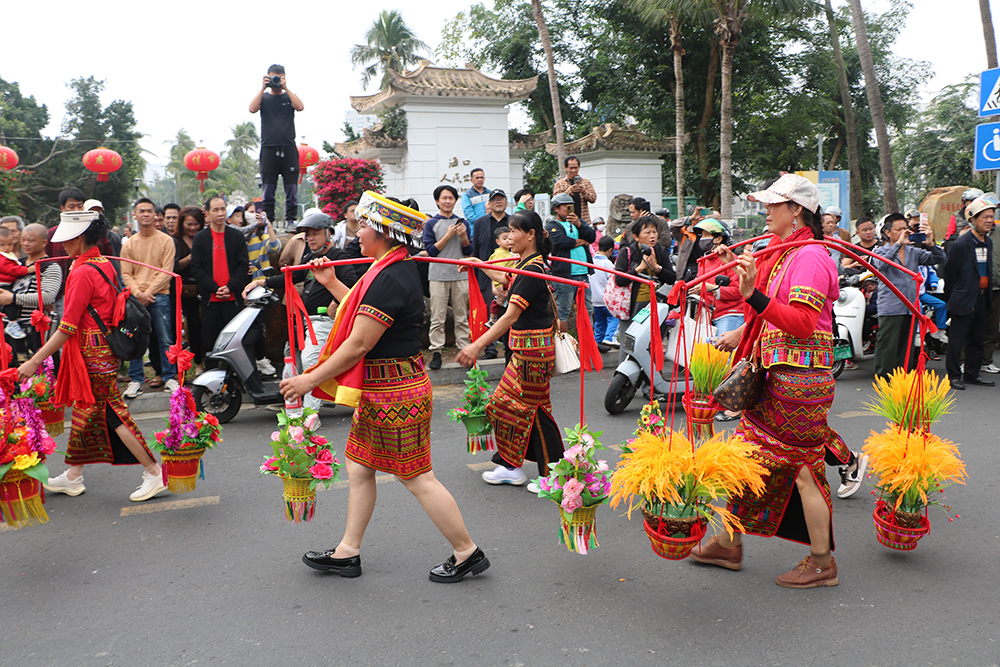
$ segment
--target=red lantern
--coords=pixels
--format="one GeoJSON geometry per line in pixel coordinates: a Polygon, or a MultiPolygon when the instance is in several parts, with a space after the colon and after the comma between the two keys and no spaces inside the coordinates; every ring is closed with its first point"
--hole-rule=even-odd
{"type": "Polygon", "coordinates": [[[219,155],[212,151],[201,147],[188,152],[185,156],[184,161],[185,166],[190,170],[196,172],[196,178],[200,183],[200,191],[204,193],[205,185],[205,181],[208,176],[208,172],[217,168],[220,163],[219,155]]]}
{"type": "Polygon", "coordinates": [[[6,146],[0,146],[0,170],[12,170],[19,164],[19,158],[16,152],[12,149],[6,146]]]}
{"type": "Polygon", "coordinates": [[[123,163],[122,158],[118,153],[110,149],[103,147],[91,150],[84,154],[82,161],[84,166],[89,170],[98,174],[97,179],[98,182],[107,182],[109,179],[109,174],[120,169],[123,163]]]}
{"type": "Polygon", "coordinates": [[[305,174],[308,168],[319,162],[319,154],[317,150],[305,144],[299,144],[298,149],[300,172],[299,185],[302,181],[302,178],[305,174]]]}

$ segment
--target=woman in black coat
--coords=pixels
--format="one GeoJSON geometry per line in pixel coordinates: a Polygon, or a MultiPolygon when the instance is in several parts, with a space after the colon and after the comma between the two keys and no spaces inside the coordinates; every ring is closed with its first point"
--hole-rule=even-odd
{"type": "MultiPolygon", "coordinates": [[[[614,267],[617,271],[657,281],[661,285],[675,282],[676,276],[667,248],[657,243],[658,235],[658,222],[655,216],[648,215],[640,218],[633,223],[631,230],[635,240],[631,245],[621,247],[614,267]]],[[[619,287],[631,286],[630,313],[632,317],[649,303],[651,286],[641,283],[617,275],[613,278],[619,287]]],[[[631,323],[631,318],[620,327],[618,331],[626,331],[631,323]]]]}

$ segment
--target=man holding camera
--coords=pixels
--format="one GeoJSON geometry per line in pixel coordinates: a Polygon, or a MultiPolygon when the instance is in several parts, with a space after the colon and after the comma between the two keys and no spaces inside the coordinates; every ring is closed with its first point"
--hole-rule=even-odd
{"type": "Polygon", "coordinates": [[[553,196],[564,193],[569,195],[573,201],[573,211],[577,218],[589,225],[591,221],[588,204],[596,202],[597,197],[595,189],[589,180],[579,176],[580,163],[578,158],[573,155],[564,159],[564,165],[566,172],[565,177],[556,181],[553,188],[553,196]]]}
{"type": "MultiPolygon", "coordinates": [[[[887,377],[897,368],[902,368],[912,346],[910,335],[911,314],[909,310],[887,286],[880,282],[878,287],[877,300],[879,329],[875,347],[875,377],[887,377]]],[[[885,222],[888,229],[889,244],[875,249],[876,255],[901,265],[914,272],[918,271],[920,265],[936,265],[945,262],[945,253],[934,242],[933,231],[927,222],[919,223],[918,229],[911,229],[905,217],[899,212],[888,215],[885,222]]],[[[891,265],[876,259],[872,263],[912,304],[916,299],[916,285],[912,277],[891,265]]]]}
{"type": "Polygon", "coordinates": [[[259,168],[261,178],[263,199],[262,206],[269,219],[274,220],[275,196],[279,174],[282,178],[285,195],[285,216],[286,226],[293,226],[297,216],[297,189],[299,174],[298,152],[295,142],[294,116],[296,111],[302,111],[304,106],[300,98],[288,89],[283,65],[273,64],[263,78],[262,86],[249,105],[250,113],[261,112],[261,148],[259,168]]]}

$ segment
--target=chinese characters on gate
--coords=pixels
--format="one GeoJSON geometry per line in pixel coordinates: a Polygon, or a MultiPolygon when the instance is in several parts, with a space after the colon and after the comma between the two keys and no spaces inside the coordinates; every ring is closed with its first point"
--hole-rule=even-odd
{"type": "MultiPolygon", "coordinates": [[[[453,183],[451,184],[471,183],[471,177],[467,170],[471,163],[471,160],[462,160],[460,165],[466,168],[465,173],[455,172],[452,177],[446,171],[439,180],[440,183],[453,183]]],[[[459,161],[457,157],[451,157],[446,168],[451,169],[459,167],[459,161]]]]}

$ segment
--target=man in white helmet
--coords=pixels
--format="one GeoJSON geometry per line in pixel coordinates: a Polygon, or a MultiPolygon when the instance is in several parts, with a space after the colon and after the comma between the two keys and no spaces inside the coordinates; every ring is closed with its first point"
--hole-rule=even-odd
{"type": "Polygon", "coordinates": [[[984,194],[982,190],[975,188],[969,188],[962,193],[961,208],[954,214],[950,218],[945,237],[946,241],[952,241],[954,236],[970,225],[965,214],[968,204],[984,194]]]}

